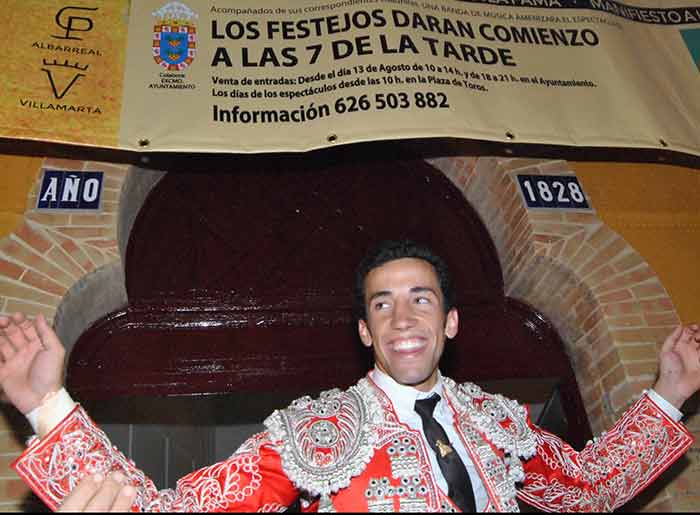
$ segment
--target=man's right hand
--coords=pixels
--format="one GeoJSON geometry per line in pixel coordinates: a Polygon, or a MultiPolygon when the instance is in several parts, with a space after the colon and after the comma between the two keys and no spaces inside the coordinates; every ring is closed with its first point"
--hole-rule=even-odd
{"type": "Polygon", "coordinates": [[[62,376],[65,351],[56,334],[48,325],[43,315],[39,314],[34,322],[19,312],[9,317],[0,315],[0,384],[3,396],[25,415],[37,407],[48,393],[59,391],[62,386],[62,376]]]}
{"type": "Polygon", "coordinates": [[[106,479],[100,475],[85,477],[64,500],[58,512],[129,512],[136,495],[136,488],[125,484],[125,477],[120,472],[110,474],[106,479]]]}

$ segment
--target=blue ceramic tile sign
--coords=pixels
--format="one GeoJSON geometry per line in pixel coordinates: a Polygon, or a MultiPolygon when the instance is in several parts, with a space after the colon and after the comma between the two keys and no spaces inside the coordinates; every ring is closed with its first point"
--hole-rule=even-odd
{"type": "Polygon", "coordinates": [[[527,206],[531,208],[574,209],[591,209],[582,188],[575,175],[516,175],[519,185],[527,206]]]}
{"type": "Polygon", "coordinates": [[[103,185],[103,178],[104,172],[96,171],[84,171],[78,172],[74,171],[54,170],[45,169],[37,201],[37,209],[46,210],[87,210],[94,211],[99,210],[103,185]]]}

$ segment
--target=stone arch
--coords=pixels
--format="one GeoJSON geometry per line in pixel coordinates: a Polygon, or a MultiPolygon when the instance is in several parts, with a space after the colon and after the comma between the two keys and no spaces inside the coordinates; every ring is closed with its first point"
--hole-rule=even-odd
{"type": "Polygon", "coordinates": [[[94,323],[106,315],[126,306],[127,302],[126,284],[123,264],[130,232],[139,211],[152,188],[161,180],[166,172],[132,167],[128,167],[117,199],[118,205],[115,222],[116,244],[120,258],[102,266],[90,272],[76,281],[63,296],[54,316],[54,326],[58,335],[65,347],[68,356],[79,337],[94,323]]]}
{"type": "Polygon", "coordinates": [[[56,311],[54,319],[54,329],[66,348],[66,355],[69,355],[75,343],[84,331],[102,317],[126,305],[127,301],[124,274],[120,261],[115,261],[96,270],[79,279],[66,293],[56,311]]]}

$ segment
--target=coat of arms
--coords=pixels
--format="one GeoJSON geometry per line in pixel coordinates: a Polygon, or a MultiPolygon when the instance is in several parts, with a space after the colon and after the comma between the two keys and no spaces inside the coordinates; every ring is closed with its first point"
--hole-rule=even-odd
{"type": "Polygon", "coordinates": [[[157,20],[153,32],[153,43],[152,48],[154,61],[168,71],[181,71],[188,67],[194,59],[196,52],[196,27],[194,21],[198,16],[194,11],[184,4],[176,1],[168,3],[153,13],[157,20]]]}

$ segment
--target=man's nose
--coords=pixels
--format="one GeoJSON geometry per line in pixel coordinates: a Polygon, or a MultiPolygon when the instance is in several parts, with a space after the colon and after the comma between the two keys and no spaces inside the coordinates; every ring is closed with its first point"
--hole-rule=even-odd
{"type": "Polygon", "coordinates": [[[397,302],[393,311],[392,322],[393,327],[399,329],[410,327],[415,323],[415,318],[410,302],[397,302]]]}

